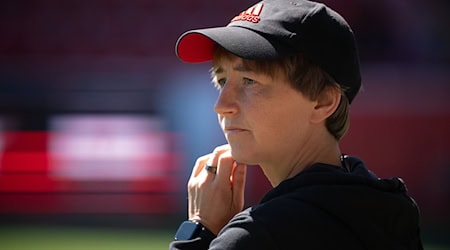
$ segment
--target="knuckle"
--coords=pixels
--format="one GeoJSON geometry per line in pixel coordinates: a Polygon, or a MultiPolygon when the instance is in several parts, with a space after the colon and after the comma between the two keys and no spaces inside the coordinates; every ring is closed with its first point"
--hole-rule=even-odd
{"type": "Polygon", "coordinates": [[[228,164],[233,163],[234,160],[233,159],[231,155],[231,152],[229,151],[226,152],[220,155],[218,160],[219,162],[219,164],[228,164]]]}
{"type": "Polygon", "coordinates": [[[218,156],[230,150],[230,148],[228,144],[224,144],[226,145],[222,145],[215,148],[213,152],[214,156],[218,156]]]}
{"type": "Polygon", "coordinates": [[[230,149],[229,148],[229,145],[228,144],[224,144],[224,145],[217,146],[214,150],[214,152],[220,152],[226,150],[230,149]]]}
{"type": "Polygon", "coordinates": [[[210,158],[211,154],[206,154],[208,155],[204,155],[198,158],[197,159],[195,163],[196,167],[197,166],[204,163],[206,161],[210,158]]]}
{"type": "Polygon", "coordinates": [[[197,182],[192,180],[189,180],[187,185],[187,189],[190,190],[192,190],[196,188],[197,184],[197,182]]]}

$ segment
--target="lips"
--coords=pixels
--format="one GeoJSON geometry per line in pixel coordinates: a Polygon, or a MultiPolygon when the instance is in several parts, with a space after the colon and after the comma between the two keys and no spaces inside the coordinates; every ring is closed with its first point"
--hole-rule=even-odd
{"type": "Polygon", "coordinates": [[[233,123],[229,121],[231,120],[225,119],[221,119],[220,122],[220,124],[224,133],[226,134],[237,133],[242,132],[249,131],[249,130],[235,122],[233,123]]]}
{"type": "Polygon", "coordinates": [[[235,133],[244,132],[248,130],[239,127],[235,127],[229,126],[231,127],[226,127],[223,129],[224,133],[229,134],[231,134],[235,133]]]}

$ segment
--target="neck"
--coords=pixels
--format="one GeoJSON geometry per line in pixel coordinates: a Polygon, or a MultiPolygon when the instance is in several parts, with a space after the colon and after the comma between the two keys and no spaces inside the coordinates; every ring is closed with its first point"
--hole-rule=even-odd
{"type": "Polygon", "coordinates": [[[283,181],[293,177],[316,163],[320,163],[332,165],[339,167],[341,163],[340,159],[341,153],[338,142],[330,135],[328,133],[321,139],[317,141],[317,138],[306,143],[295,152],[291,152],[290,158],[284,156],[279,158],[283,159],[272,163],[260,164],[261,168],[273,187],[278,186],[283,181]],[[321,142],[319,143],[311,143],[313,142],[321,142]]]}

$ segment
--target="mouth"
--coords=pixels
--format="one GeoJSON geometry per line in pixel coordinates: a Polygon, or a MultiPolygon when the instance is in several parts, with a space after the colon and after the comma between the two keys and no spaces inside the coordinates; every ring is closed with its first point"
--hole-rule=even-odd
{"type": "Polygon", "coordinates": [[[236,127],[225,127],[223,130],[225,134],[232,134],[248,131],[248,130],[242,128],[236,127]]]}

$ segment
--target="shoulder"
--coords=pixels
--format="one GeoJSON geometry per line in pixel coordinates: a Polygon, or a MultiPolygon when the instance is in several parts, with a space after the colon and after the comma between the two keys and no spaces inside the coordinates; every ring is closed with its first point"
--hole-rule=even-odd
{"type": "Polygon", "coordinates": [[[283,197],[253,207],[245,210],[236,215],[222,230],[216,239],[211,242],[210,249],[288,249],[297,245],[302,238],[321,217],[310,205],[290,199],[287,197],[283,197]]]}
{"type": "Polygon", "coordinates": [[[215,240],[211,244],[212,249],[295,249],[300,244],[307,249],[319,246],[332,249],[335,244],[351,247],[358,243],[354,233],[337,217],[325,210],[308,201],[303,200],[298,192],[297,194],[288,194],[258,205],[243,211],[235,216],[223,229],[215,240]],[[322,241],[325,234],[330,241],[322,241]]]}
{"type": "Polygon", "coordinates": [[[239,213],[224,227],[215,240],[211,241],[210,249],[231,249],[278,249],[270,233],[263,222],[258,217],[254,217],[252,213],[252,207],[239,213]]]}

